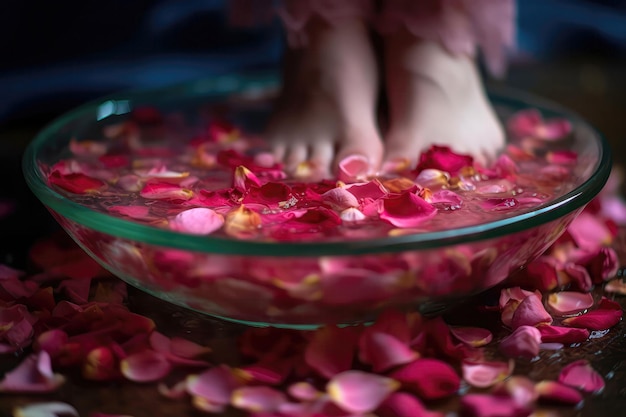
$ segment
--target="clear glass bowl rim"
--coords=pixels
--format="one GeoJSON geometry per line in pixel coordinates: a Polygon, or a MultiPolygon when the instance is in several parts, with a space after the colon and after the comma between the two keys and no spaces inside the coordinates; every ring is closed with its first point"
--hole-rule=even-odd
{"type": "Polygon", "coordinates": [[[61,216],[84,226],[112,236],[164,247],[210,254],[283,257],[355,255],[398,252],[412,250],[425,250],[511,235],[560,218],[586,205],[600,192],[607,180],[611,170],[612,162],[609,145],[604,137],[576,114],[558,105],[526,93],[507,88],[490,88],[489,97],[494,104],[506,105],[518,109],[531,107],[536,108],[546,115],[565,117],[577,124],[586,126],[595,136],[599,150],[599,158],[591,176],[579,186],[566,194],[533,211],[488,223],[449,230],[363,240],[332,242],[273,242],[238,240],[207,236],[189,235],[144,225],[95,211],[73,202],[50,188],[37,163],[38,155],[56,133],[72,121],[96,113],[97,107],[107,100],[128,100],[142,104],[159,103],[224,97],[233,94],[251,94],[278,89],[279,78],[274,72],[218,76],[166,88],[150,90],[138,90],[105,97],[83,105],[59,117],[40,131],[28,146],[23,156],[23,173],[30,189],[44,205],[61,216]]]}

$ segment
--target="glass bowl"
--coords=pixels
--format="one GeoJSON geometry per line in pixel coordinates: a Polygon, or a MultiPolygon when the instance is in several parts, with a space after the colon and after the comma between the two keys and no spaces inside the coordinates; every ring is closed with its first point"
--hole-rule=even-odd
{"type": "Polygon", "coordinates": [[[271,109],[271,99],[279,88],[274,74],[245,74],[212,78],[163,90],[135,92],[109,97],[80,107],[50,124],[32,142],[25,153],[23,168],[28,185],[66,231],[89,255],[122,280],[164,300],[220,318],[256,325],[303,327],[327,323],[346,324],[372,321],[383,309],[394,308],[433,313],[458,300],[497,285],[546,250],[603,187],[612,167],[607,141],[579,117],[559,107],[517,92],[491,91],[490,98],[502,119],[522,109],[536,108],[546,117],[567,118],[572,126],[572,133],[560,146],[580,155],[568,186],[538,207],[493,221],[447,230],[402,234],[380,238],[317,242],[305,241],[273,242],[190,235],[113,216],[86,206],[79,199],[60,193],[49,185],[50,167],[69,156],[71,144],[77,140],[103,141],[103,131],[114,129],[141,109],[158,109],[164,120],[151,123],[149,111],[142,113],[148,127],[143,133],[165,143],[177,144],[186,139],[210,118],[225,113],[238,125],[251,132],[260,132],[271,109]],[[163,123],[177,128],[163,130],[163,123]]]}

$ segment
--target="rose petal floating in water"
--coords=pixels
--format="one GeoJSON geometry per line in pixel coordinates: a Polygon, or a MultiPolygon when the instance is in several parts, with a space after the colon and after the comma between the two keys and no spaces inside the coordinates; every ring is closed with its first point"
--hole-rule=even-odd
{"type": "Polygon", "coordinates": [[[437,169],[445,172],[453,176],[457,174],[461,169],[473,165],[473,158],[468,155],[464,155],[453,152],[451,148],[447,146],[440,146],[434,145],[425,152],[421,154],[416,168],[414,172],[416,176],[422,171],[426,169],[437,169]]]}
{"type": "Polygon", "coordinates": [[[547,140],[555,140],[560,139],[568,135],[572,129],[570,122],[565,119],[554,119],[544,120],[539,111],[535,109],[526,109],[518,112],[509,118],[507,122],[507,128],[512,134],[518,137],[529,137],[547,140]]]}
{"type": "Polygon", "coordinates": [[[603,330],[611,328],[620,322],[623,314],[620,304],[603,297],[598,304],[596,309],[581,315],[564,319],[563,324],[573,327],[585,328],[591,330],[603,330]]]}
{"type": "Polygon", "coordinates": [[[187,233],[199,235],[208,235],[218,230],[223,226],[224,222],[223,216],[208,208],[193,208],[181,212],[174,217],[169,223],[172,230],[187,233]]]}
{"type": "Polygon", "coordinates": [[[403,192],[403,193],[383,198],[382,210],[380,214],[380,218],[387,221],[397,227],[406,228],[415,227],[427,220],[435,216],[437,212],[436,208],[411,192],[403,192]]]}

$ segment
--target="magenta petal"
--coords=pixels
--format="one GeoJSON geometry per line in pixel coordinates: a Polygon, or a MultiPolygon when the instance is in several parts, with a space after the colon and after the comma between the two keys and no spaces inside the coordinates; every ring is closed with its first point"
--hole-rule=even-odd
{"type": "Polygon", "coordinates": [[[588,309],[594,305],[594,300],[591,293],[585,293],[569,291],[558,292],[550,294],[548,298],[548,305],[554,313],[563,316],[576,314],[588,309]]]}
{"type": "Polygon", "coordinates": [[[231,395],[235,388],[238,388],[239,384],[234,377],[232,371],[224,365],[212,368],[198,375],[192,375],[188,377],[186,387],[189,394],[195,397],[199,397],[212,404],[223,405],[230,403],[231,395]]]}
{"type": "Polygon", "coordinates": [[[315,331],[315,332],[305,351],[305,362],[321,375],[330,378],[339,373],[350,369],[354,358],[357,340],[357,334],[350,328],[339,328],[335,326],[326,326],[315,331]],[[341,343],[337,342],[341,339],[341,343]]]}
{"type": "Polygon", "coordinates": [[[469,167],[473,165],[473,156],[458,154],[452,151],[450,147],[433,145],[425,152],[421,154],[416,168],[414,172],[416,175],[424,169],[437,169],[448,173],[454,176],[464,167],[469,167]]]}
{"type": "Polygon", "coordinates": [[[554,343],[571,344],[584,342],[589,338],[590,334],[589,330],[582,328],[563,327],[547,325],[541,325],[536,328],[540,331],[542,339],[542,343],[554,343]]]}
{"type": "Polygon", "coordinates": [[[495,387],[492,393],[495,394],[507,396],[513,399],[518,405],[532,407],[537,399],[538,396],[533,381],[527,377],[518,375],[515,375],[508,378],[502,383],[495,387]]]}
{"type": "Polygon", "coordinates": [[[193,208],[181,212],[172,219],[169,223],[170,228],[176,231],[199,235],[208,235],[220,229],[224,223],[224,217],[211,209],[207,208],[193,208]]]}
{"type": "Polygon", "coordinates": [[[553,151],[549,152],[546,156],[546,160],[552,164],[567,165],[575,164],[578,158],[578,154],[575,152],[567,150],[561,150],[557,151],[553,151]]]}
{"type": "Polygon", "coordinates": [[[134,219],[141,220],[149,218],[150,208],[146,206],[127,206],[117,205],[115,206],[111,206],[106,209],[110,212],[128,217],[134,219]]]}
{"type": "Polygon", "coordinates": [[[530,136],[534,134],[536,127],[542,123],[542,117],[540,112],[535,109],[528,109],[517,112],[507,120],[507,129],[514,135],[521,138],[521,137],[530,136]]]}
{"type": "Polygon", "coordinates": [[[211,352],[211,348],[204,346],[183,338],[177,337],[173,337],[170,341],[170,351],[172,354],[182,358],[192,359],[207,354],[211,352]]]}
{"type": "Polygon", "coordinates": [[[35,348],[38,352],[39,350],[45,351],[53,358],[62,352],[64,346],[68,340],[68,335],[63,330],[57,329],[53,329],[42,333],[37,337],[35,344],[35,348]]]}
{"type": "Polygon", "coordinates": [[[386,371],[393,367],[411,362],[417,358],[418,354],[409,348],[408,344],[402,342],[393,336],[385,333],[366,330],[360,339],[359,344],[360,347],[359,352],[361,362],[372,365],[373,371],[378,373],[386,371]]]}
{"type": "Polygon", "coordinates": [[[276,411],[280,405],[287,402],[286,396],[280,391],[264,386],[248,386],[235,389],[231,396],[231,404],[235,407],[249,412],[258,413],[270,413],[276,411]]]}
{"type": "Polygon", "coordinates": [[[470,362],[466,361],[462,363],[463,379],[471,385],[478,388],[485,388],[490,387],[510,376],[513,370],[514,363],[512,360],[508,362],[470,362]]]}
{"type": "Polygon", "coordinates": [[[603,379],[593,368],[587,360],[579,360],[569,364],[562,369],[559,375],[558,380],[559,382],[569,386],[577,388],[587,392],[599,392],[604,388],[605,384],[603,379]]]}
{"type": "Polygon", "coordinates": [[[415,227],[436,215],[437,209],[420,197],[409,191],[389,196],[382,199],[382,211],[380,214],[380,218],[387,221],[396,227],[405,228],[415,227]]]}
{"type": "Polygon", "coordinates": [[[583,397],[579,391],[571,387],[555,381],[547,381],[542,381],[536,384],[535,389],[539,396],[538,400],[541,402],[551,404],[578,405],[583,399],[583,397]]]}
{"type": "Polygon", "coordinates": [[[37,354],[33,354],[27,357],[14,369],[6,373],[0,383],[0,392],[15,393],[46,393],[53,392],[63,384],[65,380],[63,376],[52,372],[50,357],[44,350],[37,354]]]}
{"type": "Polygon", "coordinates": [[[364,183],[357,183],[348,185],[344,188],[356,197],[358,201],[362,201],[366,199],[377,200],[383,196],[387,195],[387,192],[382,184],[378,180],[374,180],[364,183]]]}
{"type": "Polygon", "coordinates": [[[455,393],[459,389],[460,381],[460,377],[450,365],[443,361],[431,358],[420,358],[396,371],[390,374],[390,377],[402,383],[403,389],[413,392],[425,400],[434,400],[447,397],[455,393]]]}
{"type": "Polygon", "coordinates": [[[397,339],[408,344],[411,339],[411,330],[409,326],[406,313],[393,309],[387,309],[376,319],[375,323],[368,327],[366,330],[371,329],[374,331],[382,332],[393,336],[397,339]]]}
{"type": "Polygon", "coordinates": [[[525,406],[518,404],[512,397],[486,394],[469,394],[461,397],[461,409],[464,416],[481,417],[528,417],[531,413],[531,409],[525,406]]]}
{"type": "Polygon", "coordinates": [[[288,391],[289,395],[298,400],[303,401],[312,401],[320,397],[322,394],[318,389],[308,382],[298,382],[289,386],[288,391]]]}
{"type": "Polygon", "coordinates": [[[607,299],[603,297],[603,298],[599,303],[597,309],[593,310],[581,315],[564,319],[563,324],[573,327],[584,328],[591,330],[605,330],[611,328],[621,321],[623,313],[621,307],[618,303],[607,299]]]}
{"type": "Polygon", "coordinates": [[[525,298],[518,306],[513,314],[511,321],[511,327],[514,329],[523,325],[534,326],[540,324],[551,324],[553,319],[550,314],[546,311],[544,306],[539,297],[533,295],[525,298]]]}
{"type": "Polygon", "coordinates": [[[377,375],[355,370],[351,370],[336,375],[331,379],[327,385],[327,391],[332,401],[338,406],[344,410],[351,413],[367,413],[376,410],[381,403],[386,399],[388,395],[399,387],[399,383],[393,379],[377,375]]]}
{"type": "Polygon", "coordinates": [[[472,347],[480,347],[490,343],[493,337],[492,333],[488,330],[483,328],[476,327],[458,326],[451,326],[450,329],[451,332],[454,337],[463,343],[472,347]]]}
{"type": "Polygon", "coordinates": [[[150,382],[157,381],[165,377],[171,371],[171,364],[163,354],[150,350],[145,350],[138,353],[133,354],[123,359],[120,364],[120,368],[123,375],[128,379],[135,382],[150,382]]]}
{"type": "Polygon", "coordinates": [[[512,358],[523,357],[521,358],[531,359],[535,357],[539,354],[540,344],[542,342],[540,330],[532,326],[520,326],[514,330],[512,334],[507,337],[500,342],[500,351],[507,357],[512,358]]]}
{"type": "Polygon", "coordinates": [[[384,417],[445,417],[443,412],[428,411],[419,399],[407,393],[401,392],[394,392],[383,402],[377,411],[377,415],[384,417]]]}
{"type": "Polygon", "coordinates": [[[519,203],[517,199],[510,197],[504,198],[492,198],[486,199],[480,203],[482,208],[485,210],[498,211],[505,211],[513,209],[518,207],[519,203]]]}

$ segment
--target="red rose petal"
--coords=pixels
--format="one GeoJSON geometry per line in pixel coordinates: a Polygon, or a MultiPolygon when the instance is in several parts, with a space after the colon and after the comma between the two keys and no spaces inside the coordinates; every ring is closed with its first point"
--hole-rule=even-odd
{"type": "Polygon", "coordinates": [[[539,354],[540,344],[542,341],[540,332],[536,327],[523,325],[516,328],[511,335],[508,336],[501,341],[499,346],[502,353],[509,358],[515,358],[519,357],[527,359],[531,359],[535,357],[539,354]]]}
{"type": "Polygon", "coordinates": [[[399,383],[390,378],[355,370],[351,370],[336,375],[331,379],[327,385],[327,391],[332,401],[342,409],[349,413],[362,414],[374,411],[387,397],[391,393],[399,387],[399,383]]]}
{"type": "Polygon", "coordinates": [[[546,381],[541,381],[535,385],[536,392],[539,394],[538,400],[543,403],[554,404],[570,405],[574,406],[579,404],[583,401],[583,397],[579,391],[571,387],[558,382],[545,380],[546,381]]]}
{"type": "Polygon", "coordinates": [[[527,417],[531,414],[532,410],[527,407],[520,405],[511,397],[486,394],[469,394],[461,397],[461,408],[463,415],[475,417],[527,417]]]}
{"type": "Polygon", "coordinates": [[[354,182],[368,175],[371,169],[370,163],[364,156],[358,155],[350,155],[341,160],[338,165],[338,178],[339,180],[347,183],[354,182]]]}
{"type": "Polygon", "coordinates": [[[110,380],[118,377],[120,373],[118,367],[118,359],[112,350],[107,347],[99,347],[92,350],[86,355],[82,368],[82,376],[88,380],[103,381],[110,380]]]}
{"type": "Polygon", "coordinates": [[[106,183],[99,179],[91,177],[81,173],[76,173],[62,174],[58,171],[53,171],[48,178],[50,184],[57,186],[71,193],[78,194],[90,194],[95,193],[106,187],[106,183]]]}
{"type": "Polygon", "coordinates": [[[382,200],[382,210],[380,214],[380,218],[387,221],[396,227],[405,228],[415,227],[436,215],[437,209],[413,193],[409,192],[403,192],[403,193],[385,197],[382,200]]]}
{"type": "Polygon", "coordinates": [[[453,176],[457,174],[462,168],[472,166],[473,164],[473,159],[471,156],[454,153],[450,147],[433,145],[427,151],[422,153],[414,173],[417,175],[424,169],[437,169],[448,173],[453,176]]]}
{"type": "Polygon", "coordinates": [[[605,384],[603,378],[593,368],[587,360],[579,360],[569,364],[562,369],[557,380],[563,384],[580,389],[587,392],[598,392],[604,389],[605,384]]]}
{"type": "Polygon", "coordinates": [[[425,400],[434,400],[447,397],[455,393],[459,388],[460,382],[460,378],[455,371],[450,365],[443,361],[431,358],[420,358],[390,374],[390,377],[402,383],[403,389],[413,392],[425,400]]]}
{"type": "Polygon", "coordinates": [[[156,200],[168,200],[173,201],[188,200],[193,197],[193,191],[183,188],[178,185],[166,182],[150,181],[140,190],[140,196],[147,199],[156,200]]]}
{"type": "Polygon", "coordinates": [[[321,375],[330,378],[337,374],[350,369],[354,358],[357,341],[357,334],[350,328],[339,328],[335,326],[326,326],[315,331],[312,338],[308,344],[305,351],[305,361],[309,366],[321,375]],[[341,343],[337,342],[341,339],[341,343]]]}
{"type": "Polygon", "coordinates": [[[419,399],[409,394],[402,392],[394,392],[383,402],[377,411],[377,415],[384,417],[445,417],[443,412],[428,411],[419,399]]]}
{"type": "Polygon", "coordinates": [[[359,203],[356,197],[349,191],[345,188],[336,188],[325,192],[322,196],[322,201],[329,206],[334,210],[338,211],[342,211],[349,208],[355,208],[359,206],[359,203]]]}
{"type": "Polygon", "coordinates": [[[543,305],[540,298],[534,295],[532,295],[527,297],[518,305],[513,314],[511,321],[511,327],[514,329],[523,325],[534,326],[540,324],[548,324],[552,323],[552,318],[543,305]]]}
{"type": "Polygon", "coordinates": [[[359,341],[359,358],[364,363],[372,365],[373,371],[378,373],[386,371],[393,367],[409,363],[418,358],[419,354],[409,348],[408,344],[399,340],[393,336],[386,333],[366,330],[362,335],[359,341]]]}
{"type": "Polygon", "coordinates": [[[581,343],[587,340],[590,334],[589,330],[582,328],[576,328],[545,325],[540,325],[536,327],[540,331],[543,344],[544,343],[559,343],[568,344],[581,343]]]}
{"type": "Polygon", "coordinates": [[[621,307],[618,303],[607,299],[603,297],[603,298],[599,303],[597,309],[593,310],[581,315],[564,319],[562,324],[573,327],[584,328],[591,330],[605,330],[611,328],[621,321],[623,313],[621,307]]]}

